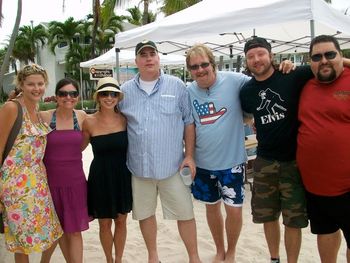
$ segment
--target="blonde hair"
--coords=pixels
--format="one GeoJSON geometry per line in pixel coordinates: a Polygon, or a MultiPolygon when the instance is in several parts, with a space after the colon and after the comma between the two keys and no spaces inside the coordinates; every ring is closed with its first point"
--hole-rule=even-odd
{"type": "Polygon", "coordinates": [[[27,65],[22,68],[18,73],[16,77],[15,82],[16,87],[20,88],[27,77],[31,75],[38,74],[42,76],[43,77],[46,84],[47,86],[48,82],[48,75],[45,69],[39,65],[35,64],[30,64],[32,65],[27,65]]]}
{"type": "Polygon", "coordinates": [[[216,66],[215,57],[211,50],[206,45],[202,44],[197,44],[193,46],[187,51],[186,60],[186,65],[189,70],[190,65],[191,67],[190,61],[191,57],[198,56],[207,56],[209,59],[209,63],[212,65],[214,73],[216,73],[216,66]]]}

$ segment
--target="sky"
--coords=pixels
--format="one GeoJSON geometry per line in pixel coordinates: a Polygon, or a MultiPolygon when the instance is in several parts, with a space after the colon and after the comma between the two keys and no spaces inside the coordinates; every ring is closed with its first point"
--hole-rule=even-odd
{"type": "MultiPolygon", "coordinates": [[[[92,0],[65,0],[65,9],[62,8],[62,0],[22,0],[22,12],[21,25],[31,25],[32,20],[34,27],[42,22],[59,21],[63,22],[69,17],[73,17],[77,20],[86,18],[87,14],[92,13],[92,0]]],[[[2,9],[4,18],[0,32],[0,47],[4,45],[4,41],[8,39],[12,32],[15,21],[17,10],[17,0],[2,0],[2,9]]],[[[135,4],[131,5],[131,7],[138,4],[139,1],[135,1],[135,4]]],[[[100,0],[101,4],[104,0],[100,0]]],[[[124,10],[129,7],[125,7],[124,10]]]]}
{"type": "MultiPolygon", "coordinates": [[[[21,25],[31,25],[32,20],[35,27],[37,25],[41,22],[58,21],[65,21],[68,17],[73,16],[77,20],[85,18],[87,14],[92,13],[92,0],[65,0],[65,9],[62,8],[62,0],[22,0],[22,12],[21,25]]],[[[4,45],[4,42],[8,39],[11,34],[15,21],[17,9],[17,0],[2,0],[2,8],[4,17],[2,26],[0,29],[0,47],[4,45]]],[[[350,12],[350,0],[332,0],[332,5],[336,8],[342,10],[349,8],[349,14],[350,12]]],[[[136,5],[140,1],[135,1],[136,5]]]]}

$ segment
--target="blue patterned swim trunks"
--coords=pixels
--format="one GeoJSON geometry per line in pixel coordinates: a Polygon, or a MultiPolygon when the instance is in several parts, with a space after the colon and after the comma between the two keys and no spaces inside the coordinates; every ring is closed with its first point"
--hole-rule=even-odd
{"type": "Polygon", "coordinates": [[[194,181],[192,185],[192,193],[195,199],[203,202],[208,204],[212,204],[216,203],[222,199],[225,204],[232,206],[239,207],[243,205],[244,195],[244,187],[245,165],[241,164],[229,169],[223,170],[213,171],[202,169],[197,167],[196,174],[194,181]]]}

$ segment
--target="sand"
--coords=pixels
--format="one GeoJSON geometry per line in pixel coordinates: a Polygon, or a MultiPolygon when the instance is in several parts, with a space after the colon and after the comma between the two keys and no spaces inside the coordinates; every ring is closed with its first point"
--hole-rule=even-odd
{"type": "MultiPolygon", "coordinates": [[[[252,223],[250,205],[251,193],[248,186],[246,189],[246,197],[243,209],[243,227],[238,244],[236,261],[239,263],[269,262],[269,255],[264,237],[262,225],[252,223]]],[[[156,215],[158,220],[158,239],[159,253],[162,263],[177,263],[188,262],[186,251],[177,230],[177,224],[173,221],[163,220],[159,203],[156,215]]],[[[128,220],[128,232],[125,250],[123,260],[126,263],[142,263],[147,262],[147,253],[139,227],[138,222],[133,220],[130,213],[128,220]]],[[[203,263],[209,263],[213,257],[215,252],[215,247],[213,243],[209,229],[206,222],[205,209],[204,205],[194,200],[194,209],[196,218],[199,253],[203,263]]],[[[98,223],[96,220],[91,222],[89,230],[83,232],[84,248],[84,262],[91,263],[105,262],[102,248],[99,241],[98,223]]],[[[306,227],[303,231],[302,245],[299,258],[299,262],[304,263],[311,263],[320,262],[317,250],[316,240],[316,236],[310,233],[310,229],[306,227]]],[[[4,236],[0,234],[0,263],[10,263],[14,262],[12,253],[7,252],[4,246],[4,236]]],[[[84,152],[83,156],[84,162],[84,169],[87,175],[92,156],[91,148],[89,146],[84,152]]],[[[343,238],[338,258],[339,263],[346,263],[346,244],[343,238]]],[[[51,260],[52,263],[63,263],[64,259],[59,248],[57,248],[51,260]]],[[[281,258],[281,262],[286,262],[286,255],[283,243],[283,233],[282,235],[280,252],[281,258]]],[[[35,254],[30,256],[31,262],[40,262],[40,254],[35,254]]]]}

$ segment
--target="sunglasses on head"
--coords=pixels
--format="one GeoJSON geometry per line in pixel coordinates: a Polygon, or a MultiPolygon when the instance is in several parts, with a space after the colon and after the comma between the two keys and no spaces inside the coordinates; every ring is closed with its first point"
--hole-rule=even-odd
{"type": "Polygon", "coordinates": [[[72,98],[77,98],[79,96],[79,92],[77,91],[60,91],[60,89],[57,93],[57,96],[60,97],[68,97],[68,95],[72,98]]]}
{"type": "Polygon", "coordinates": [[[211,64],[208,62],[202,62],[204,63],[191,65],[189,67],[190,70],[198,70],[200,66],[202,69],[209,67],[208,66],[211,64]]]}
{"type": "Polygon", "coordinates": [[[98,95],[102,97],[106,97],[111,96],[109,97],[115,98],[119,96],[119,93],[118,92],[110,91],[101,91],[103,92],[99,92],[98,95]]]}
{"type": "Polygon", "coordinates": [[[27,65],[23,67],[23,72],[28,73],[44,72],[45,72],[45,69],[39,65],[37,64],[30,64],[32,65],[27,65]]]}
{"type": "Polygon", "coordinates": [[[328,60],[331,60],[335,58],[337,54],[337,52],[333,51],[329,51],[327,52],[326,52],[322,54],[323,53],[318,53],[311,56],[311,60],[314,62],[318,62],[322,60],[323,56],[328,60]]]}

